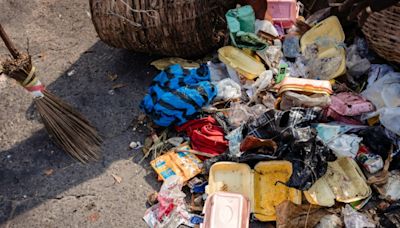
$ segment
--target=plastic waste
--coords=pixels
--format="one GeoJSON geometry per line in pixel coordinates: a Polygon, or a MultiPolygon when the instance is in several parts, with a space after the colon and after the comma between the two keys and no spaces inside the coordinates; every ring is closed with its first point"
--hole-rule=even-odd
{"type": "Polygon", "coordinates": [[[399,119],[400,115],[400,107],[396,107],[398,108],[384,108],[378,113],[380,113],[379,118],[381,123],[384,127],[397,134],[398,135],[400,135],[400,123],[399,119]]]}
{"type": "Polygon", "coordinates": [[[358,165],[352,158],[347,157],[343,157],[328,163],[328,168],[325,175],[320,178],[304,193],[308,202],[319,205],[330,207],[335,204],[335,199],[340,202],[349,203],[368,198],[371,195],[372,191],[366,182],[366,179],[358,165]]]}
{"type": "Polygon", "coordinates": [[[343,223],[341,219],[341,218],[334,214],[330,214],[332,215],[326,215],[323,217],[321,219],[315,228],[339,228],[343,227],[343,223]]]}
{"type": "Polygon", "coordinates": [[[368,172],[371,174],[374,174],[383,169],[384,163],[382,158],[380,155],[374,154],[369,151],[367,147],[363,146],[361,146],[358,152],[357,156],[357,160],[362,167],[368,172]]]}
{"type": "Polygon", "coordinates": [[[334,153],[337,157],[348,157],[355,158],[358,152],[359,148],[359,144],[362,140],[363,139],[357,136],[358,135],[350,134],[351,135],[345,134],[343,134],[339,136],[329,140],[330,141],[326,142],[328,146],[334,153]]]}
{"type": "Polygon", "coordinates": [[[387,93],[389,92],[383,92],[390,87],[389,86],[393,88],[391,89],[389,93],[394,93],[399,90],[394,88],[393,87],[400,87],[400,73],[396,72],[390,72],[385,75],[379,79],[374,82],[374,83],[369,85],[367,89],[362,92],[361,93],[361,97],[362,96],[373,103],[377,109],[379,109],[385,107],[395,107],[397,103],[398,105],[398,100],[395,98],[386,98],[386,103],[383,98],[383,94],[389,94],[387,93]],[[393,102],[395,103],[390,103],[393,102]]]}
{"type": "Polygon", "coordinates": [[[273,95],[272,93],[266,93],[266,94],[262,96],[262,100],[261,102],[267,109],[271,109],[275,108],[276,100],[276,99],[273,95]]]}
{"type": "Polygon", "coordinates": [[[277,45],[273,45],[266,48],[265,50],[259,51],[256,52],[258,56],[264,60],[269,67],[271,69],[272,69],[276,68],[279,64],[283,56],[282,49],[281,51],[281,46],[277,45]]]}
{"type": "MultiPolygon", "coordinates": [[[[320,123],[313,125],[317,131],[319,136],[324,142],[328,142],[341,135],[351,130],[353,131],[357,131],[362,130],[368,128],[367,126],[351,125],[343,124],[335,122],[330,122],[332,123],[320,123]]],[[[365,131],[368,132],[368,131],[369,130],[365,131]]]]}
{"type": "Polygon", "coordinates": [[[288,62],[290,75],[291,77],[302,78],[306,78],[308,74],[308,64],[304,57],[305,56],[301,56],[297,57],[294,63],[288,62]]]}
{"type": "Polygon", "coordinates": [[[225,162],[218,162],[212,165],[209,176],[209,184],[206,188],[206,193],[211,194],[220,191],[239,193],[249,198],[251,207],[255,217],[256,218],[261,221],[272,221],[276,220],[276,212],[275,208],[282,202],[289,200],[297,204],[301,204],[301,191],[292,188],[288,188],[284,183],[288,180],[292,172],[293,172],[291,163],[287,161],[268,161],[256,163],[253,172],[249,166],[249,165],[241,163],[225,162]]]}
{"type": "Polygon", "coordinates": [[[317,106],[323,108],[329,105],[331,100],[329,96],[325,94],[314,94],[309,96],[289,91],[287,91],[282,94],[282,98],[280,104],[280,109],[283,110],[288,110],[292,108],[293,107],[313,107],[317,106]]]}
{"type": "Polygon", "coordinates": [[[227,135],[225,137],[229,142],[229,152],[230,156],[235,157],[240,157],[241,153],[240,149],[240,145],[243,139],[243,133],[242,135],[243,130],[243,126],[241,126],[232,131],[227,135]]]}
{"type": "MultiPolygon", "coordinates": [[[[174,176],[178,176],[182,182],[185,182],[192,178],[201,172],[202,162],[194,155],[188,152],[178,152],[170,151],[158,157],[150,162],[151,165],[156,172],[164,181],[174,176]]],[[[191,149],[188,146],[187,149],[191,149]]]]}
{"type": "Polygon", "coordinates": [[[202,228],[215,228],[219,227],[240,228],[248,228],[249,226],[250,212],[251,208],[249,199],[240,194],[234,193],[222,192],[218,192],[209,196],[208,196],[203,209],[204,217],[204,222],[199,226],[202,228]]]}
{"type": "Polygon", "coordinates": [[[377,154],[381,156],[383,160],[386,160],[391,149],[392,144],[393,142],[386,134],[386,129],[385,129],[381,126],[376,126],[372,127],[368,127],[359,131],[357,134],[361,137],[363,138],[363,139],[362,143],[369,148],[369,149],[372,153],[377,154]]]}
{"type": "Polygon", "coordinates": [[[285,57],[290,58],[295,58],[299,56],[300,54],[300,40],[299,36],[295,35],[286,35],[283,44],[283,52],[285,57]]]}
{"type": "Polygon", "coordinates": [[[251,80],[257,77],[266,70],[263,64],[259,62],[254,58],[248,55],[240,49],[230,46],[226,46],[218,49],[218,56],[220,60],[228,66],[229,66],[236,70],[238,73],[251,80]]]}
{"type": "Polygon", "coordinates": [[[260,38],[255,34],[254,35],[255,29],[255,15],[253,9],[249,4],[245,6],[229,10],[225,15],[230,33],[231,40],[233,45],[242,48],[249,48],[253,50],[262,50],[266,48],[267,44],[260,38]]]}
{"type": "Polygon", "coordinates": [[[308,92],[315,93],[326,94],[328,95],[333,93],[332,87],[330,82],[326,80],[320,80],[306,79],[289,77],[285,77],[283,81],[279,84],[274,87],[278,90],[278,94],[280,94],[286,91],[295,91],[308,92]]]}
{"type": "Polygon", "coordinates": [[[208,60],[207,65],[210,71],[210,78],[212,82],[218,82],[230,76],[228,72],[225,64],[223,63],[214,63],[208,60]]]}
{"type": "Polygon", "coordinates": [[[231,103],[231,106],[229,111],[228,114],[230,124],[236,127],[238,127],[249,120],[251,116],[248,106],[239,102],[233,102],[235,103],[231,103]]]}
{"type": "Polygon", "coordinates": [[[275,37],[278,37],[279,35],[276,29],[270,21],[266,20],[262,20],[256,19],[255,24],[255,31],[256,35],[259,31],[262,31],[275,37]]]}
{"type": "Polygon", "coordinates": [[[265,91],[270,87],[272,86],[273,80],[272,82],[273,76],[273,75],[272,71],[268,70],[260,74],[260,75],[257,79],[251,86],[251,87],[247,92],[250,98],[250,102],[253,102],[257,100],[260,93],[260,92],[265,91]]]}
{"type": "Polygon", "coordinates": [[[388,65],[384,64],[371,64],[371,65],[368,77],[368,82],[367,89],[379,79],[388,73],[394,71],[392,67],[388,65]]]}
{"type": "Polygon", "coordinates": [[[394,170],[389,173],[389,177],[387,182],[384,186],[383,188],[384,190],[384,197],[394,201],[399,200],[400,200],[400,190],[399,192],[400,186],[400,171],[398,170],[394,170]]]}
{"type": "Polygon", "coordinates": [[[364,58],[361,57],[358,51],[357,45],[354,44],[347,48],[346,59],[346,65],[348,73],[351,76],[357,78],[364,74],[370,69],[371,65],[368,59],[364,58]]]}
{"type": "Polygon", "coordinates": [[[242,96],[241,89],[240,85],[238,84],[230,78],[226,78],[216,83],[218,84],[216,85],[218,93],[215,99],[216,100],[222,100],[227,101],[233,99],[237,99],[241,97],[242,96]]]}
{"type": "Polygon", "coordinates": [[[374,223],[370,222],[368,217],[365,215],[353,209],[350,205],[346,205],[343,209],[342,207],[342,212],[344,219],[345,226],[350,228],[372,228],[376,227],[374,223]]]}
{"type": "Polygon", "coordinates": [[[341,24],[336,16],[332,16],[320,22],[304,34],[300,40],[302,52],[310,62],[309,63],[310,72],[309,78],[325,80],[329,80],[337,77],[345,73],[346,68],[345,51],[341,44],[345,41],[345,36],[341,24]]]}
{"type": "Polygon", "coordinates": [[[382,98],[386,106],[387,107],[391,108],[400,106],[400,84],[398,83],[394,83],[396,84],[392,84],[385,86],[385,88],[381,93],[382,98]]]}
{"type": "Polygon", "coordinates": [[[156,228],[165,228],[163,227],[175,228],[182,224],[190,224],[191,215],[187,212],[185,203],[184,199],[186,195],[181,191],[182,187],[182,183],[177,175],[172,177],[167,179],[163,184],[157,197],[158,203],[155,205],[147,209],[143,218],[150,228],[156,228]]]}
{"type": "Polygon", "coordinates": [[[267,7],[268,5],[267,11],[272,17],[273,20],[275,24],[279,25],[283,28],[290,28],[294,23],[299,14],[299,8],[296,0],[267,0],[267,7]]]}
{"type": "Polygon", "coordinates": [[[275,83],[279,83],[287,76],[288,70],[288,64],[282,61],[281,62],[279,65],[278,72],[276,76],[275,77],[275,83]]]}

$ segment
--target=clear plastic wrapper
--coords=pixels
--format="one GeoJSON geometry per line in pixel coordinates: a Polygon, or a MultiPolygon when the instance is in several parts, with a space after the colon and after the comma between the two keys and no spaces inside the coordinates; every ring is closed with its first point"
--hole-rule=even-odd
{"type": "Polygon", "coordinates": [[[348,204],[342,209],[342,213],[344,218],[345,227],[352,228],[374,228],[377,226],[371,222],[369,220],[367,216],[359,212],[358,212],[349,205],[348,204]]]}
{"type": "Polygon", "coordinates": [[[242,96],[241,89],[240,85],[238,84],[230,78],[226,78],[216,83],[217,91],[217,95],[215,99],[216,100],[221,100],[228,101],[228,100],[240,98],[242,96]]]}
{"type": "Polygon", "coordinates": [[[321,107],[325,107],[329,105],[330,103],[330,98],[328,95],[324,94],[314,94],[310,96],[305,95],[289,91],[287,91],[283,93],[282,98],[280,105],[280,109],[283,110],[288,110],[292,108],[293,107],[312,107],[316,106],[321,107]]]}

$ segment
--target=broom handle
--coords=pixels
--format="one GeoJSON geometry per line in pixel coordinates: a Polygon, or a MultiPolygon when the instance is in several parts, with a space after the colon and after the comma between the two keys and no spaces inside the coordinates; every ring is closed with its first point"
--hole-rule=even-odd
{"type": "Polygon", "coordinates": [[[19,54],[19,53],[13,42],[11,41],[3,28],[1,24],[0,25],[0,35],[5,44],[12,56],[16,59],[18,58],[19,54]]]}

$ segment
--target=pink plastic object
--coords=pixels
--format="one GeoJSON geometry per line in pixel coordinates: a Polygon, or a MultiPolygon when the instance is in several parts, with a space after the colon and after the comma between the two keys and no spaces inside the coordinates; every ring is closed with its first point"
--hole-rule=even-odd
{"type": "Polygon", "coordinates": [[[272,16],[274,23],[284,28],[290,28],[294,23],[299,14],[299,8],[296,0],[267,0],[267,12],[272,16]]]}
{"type": "Polygon", "coordinates": [[[216,193],[208,197],[203,210],[204,215],[204,223],[200,224],[200,228],[220,228],[224,227],[235,228],[249,228],[250,206],[250,201],[244,196],[240,194],[224,192],[216,192],[216,193]]]}
{"type": "Polygon", "coordinates": [[[331,104],[328,108],[333,110],[337,113],[343,116],[356,116],[369,112],[374,111],[374,107],[371,102],[368,101],[362,97],[358,95],[351,93],[347,92],[343,92],[333,96],[331,96],[331,104]]]}

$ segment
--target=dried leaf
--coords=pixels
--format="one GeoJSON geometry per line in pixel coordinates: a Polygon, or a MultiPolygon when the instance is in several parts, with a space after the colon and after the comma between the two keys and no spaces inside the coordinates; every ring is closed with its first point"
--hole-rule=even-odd
{"type": "Polygon", "coordinates": [[[119,184],[122,182],[122,177],[119,176],[114,174],[111,174],[115,181],[116,182],[119,184]]]}
{"type": "Polygon", "coordinates": [[[115,81],[118,77],[118,75],[117,74],[113,74],[109,73],[108,75],[108,79],[111,81],[115,81]]]}
{"type": "Polygon", "coordinates": [[[95,212],[93,213],[88,216],[88,220],[91,222],[95,222],[99,219],[100,215],[98,212],[95,212]]]}
{"type": "Polygon", "coordinates": [[[45,175],[48,176],[52,175],[54,171],[54,170],[50,168],[51,169],[46,169],[44,172],[45,175]]]}
{"type": "Polygon", "coordinates": [[[113,90],[122,88],[127,86],[127,84],[119,83],[118,84],[114,84],[112,87],[113,90]]]}

